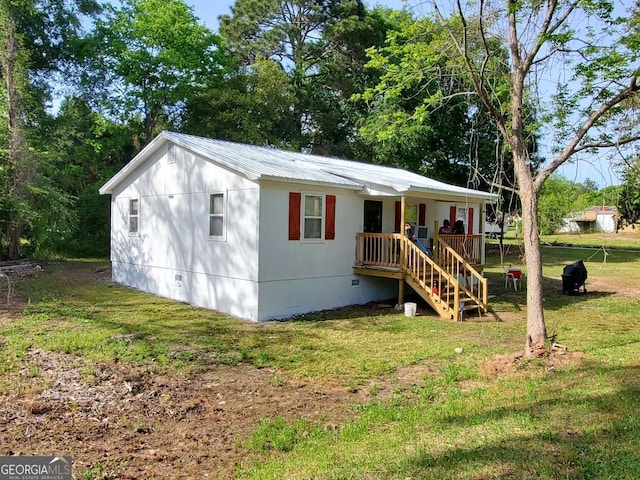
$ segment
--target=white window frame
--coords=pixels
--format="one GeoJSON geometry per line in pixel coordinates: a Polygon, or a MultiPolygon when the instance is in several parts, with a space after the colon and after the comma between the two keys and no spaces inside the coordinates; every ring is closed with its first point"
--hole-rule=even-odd
{"type": "Polygon", "coordinates": [[[212,191],[207,194],[208,206],[208,216],[207,214],[208,221],[207,228],[209,240],[216,241],[226,241],[228,208],[227,203],[228,196],[226,191],[212,191]],[[214,217],[222,218],[222,231],[221,235],[211,235],[211,226],[212,218],[216,218],[214,217]],[[215,196],[222,196],[222,213],[215,213],[211,211],[212,199],[215,196]]]}
{"type": "MultiPolygon", "coordinates": [[[[462,204],[464,205],[457,204],[456,207],[456,219],[454,220],[461,220],[464,222],[465,228],[466,230],[467,226],[469,209],[469,205],[467,204],[462,204]],[[463,216],[460,212],[464,212],[463,216]]],[[[453,229],[453,224],[452,227],[453,229]]]]}
{"type": "Polygon", "coordinates": [[[326,195],[322,193],[312,192],[302,192],[301,219],[301,241],[304,242],[310,243],[325,242],[326,217],[326,195]],[[306,205],[307,197],[317,197],[321,198],[321,202],[322,210],[321,215],[306,215],[306,205]],[[307,219],[314,220],[320,220],[321,223],[320,228],[320,237],[307,237],[306,221],[307,219]]]}
{"type": "Polygon", "coordinates": [[[140,210],[141,202],[139,197],[135,197],[133,198],[129,198],[127,202],[127,228],[129,236],[139,236],[141,229],[140,214],[140,210]],[[137,202],[137,210],[136,214],[132,213],[132,206],[133,202],[137,202]],[[131,227],[132,223],[132,219],[136,219],[136,230],[132,231],[131,227]]]}

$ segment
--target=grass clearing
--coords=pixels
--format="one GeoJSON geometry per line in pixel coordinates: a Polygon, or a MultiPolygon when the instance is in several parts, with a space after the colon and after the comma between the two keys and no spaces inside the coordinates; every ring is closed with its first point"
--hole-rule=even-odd
{"type": "MultiPolygon", "coordinates": [[[[344,404],[339,417],[264,414],[234,441],[242,453],[228,477],[260,479],[404,479],[408,478],[471,479],[640,478],[640,412],[637,407],[640,390],[640,300],[640,240],[621,249],[602,250],[549,247],[543,249],[547,327],[559,343],[569,346],[569,356],[514,365],[512,370],[493,375],[485,367],[497,355],[506,356],[523,349],[526,317],[525,292],[504,288],[503,267],[494,254],[486,267],[495,309],[502,321],[472,319],[462,323],[449,323],[424,313],[412,319],[390,308],[343,309],[309,315],[297,320],[258,325],[151,296],[94,278],[95,264],[69,262],[47,266],[39,278],[19,282],[17,292],[27,303],[0,317],[0,396],[16,398],[48,387],[49,374],[30,360],[29,352],[35,349],[73,355],[83,377],[99,384],[94,366],[101,363],[124,365],[173,378],[215,374],[220,365],[233,369],[248,365],[274,372],[269,383],[276,392],[291,392],[293,379],[323,391],[334,386],[364,392],[362,401],[344,404]],[[589,272],[588,295],[561,295],[562,266],[583,258],[589,272]],[[412,377],[402,378],[404,370],[414,372],[412,377]]],[[[81,478],[116,478],[128,464],[116,457],[88,459],[81,478]]],[[[145,424],[127,437],[129,442],[155,433],[145,424]]],[[[507,254],[506,263],[518,264],[517,247],[507,254]]],[[[204,417],[201,422],[216,421],[214,416],[204,417]]]]}

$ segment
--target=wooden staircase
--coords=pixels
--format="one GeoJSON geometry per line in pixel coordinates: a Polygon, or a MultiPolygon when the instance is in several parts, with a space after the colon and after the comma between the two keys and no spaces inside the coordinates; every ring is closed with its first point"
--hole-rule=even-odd
{"type": "Polygon", "coordinates": [[[444,319],[462,321],[465,311],[476,310],[481,314],[488,312],[488,282],[473,264],[469,262],[448,243],[436,237],[434,247],[435,255],[430,256],[404,235],[396,234],[365,234],[358,234],[354,273],[395,278],[407,284],[444,319]]]}
{"type": "Polygon", "coordinates": [[[405,280],[441,317],[452,320],[462,320],[465,311],[476,310],[481,314],[488,311],[488,286],[487,279],[450,246],[443,242],[435,245],[437,253],[436,258],[432,258],[424,252],[415,244],[405,237],[402,238],[406,249],[405,280]]]}

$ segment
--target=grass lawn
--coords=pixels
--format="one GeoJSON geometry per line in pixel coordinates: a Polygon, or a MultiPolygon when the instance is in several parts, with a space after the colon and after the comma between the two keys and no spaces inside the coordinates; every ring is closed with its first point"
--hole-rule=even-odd
{"type": "MultiPolygon", "coordinates": [[[[525,292],[504,288],[503,267],[495,251],[488,259],[486,273],[490,283],[491,303],[501,322],[489,317],[456,323],[442,321],[421,304],[418,317],[409,318],[390,308],[354,308],[309,315],[293,321],[257,325],[120,287],[90,276],[100,264],[64,262],[47,266],[39,278],[20,281],[15,290],[25,303],[6,309],[0,318],[0,417],[30,422],[29,414],[8,413],[11,405],[24,405],[54,388],[52,374],[38,365],[32,352],[46,352],[71,358],[83,381],[99,388],[98,365],[146,371],[180,385],[179,380],[237,373],[239,379],[248,372],[269,372],[269,405],[252,404],[253,417],[235,430],[231,421],[233,449],[238,453],[229,465],[213,464],[214,451],[198,456],[197,466],[175,475],[190,478],[323,479],[640,479],[640,314],[640,239],[625,239],[621,249],[613,241],[597,236],[588,241],[581,238],[579,248],[544,247],[546,327],[569,352],[527,363],[513,362],[513,354],[524,349],[526,315],[525,292]],[[308,402],[308,409],[279,411],[270,407],[296,395],[296,389],[318,392],[317,399],[336,389],[346,392],[339,403],[323,414],[327,404],[308,402]],[[562,266],[583,258],[589,272],[588,295],[561,295],[562,266]]],[[[75,471],[78,478],[132,478],[131,468],[146,459],[138,448],[125,456],[116,446],[100,447],[109,452],[99,457],[86,443],[71,442],[68,421],[59,432],[52,428],[47,443],[27,443],[40,454],[68,452],[79,461],[75,471]]],[[[163,419],[171,428],[143,428],[136,422],[151,421],[149,415],[122,420],[103,433],[96,432],[92,442],[104,442],[108,435],[118,435],[118,442],[148,445],[161,430],[170,437],[189,416],[163,419]]],[[[23,430],[0,427],[1,455],[20,451],[26,435],[23,430]]],[[[231,408],[204,396],[195,425],[215,427],[217,409],[231,408]]],[[[505,264],[519,264],[519,250],[515,241],[506,253],[505,264]]],[[[185,455],[164,455],[162,462],[174,466],[186,465],[185,455]]],[[[194,456],[202,439],[184,448],[194,456]]],[[[144,478],[163,478],[147,473],[144,478]]]]}

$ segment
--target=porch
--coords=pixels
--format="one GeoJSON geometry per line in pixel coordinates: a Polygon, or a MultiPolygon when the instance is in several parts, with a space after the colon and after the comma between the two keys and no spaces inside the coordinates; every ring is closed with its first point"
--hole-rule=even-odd
{"type": "Polygon", "coordinates": [[[488,297],[487,280],[482,276],[484,239],[482,235],[435,235],[431,253],[425,250],[401,233],[358,233],[356,237],[356,255],[354,269],[355,274],[397,279],[399,283],[398,304],[404,303],[405,284],[409,284],[441,317],[451,320],[461,320],[466,310],[475,309],[482,313],[486,313],[488,309],[488,297]]]}

